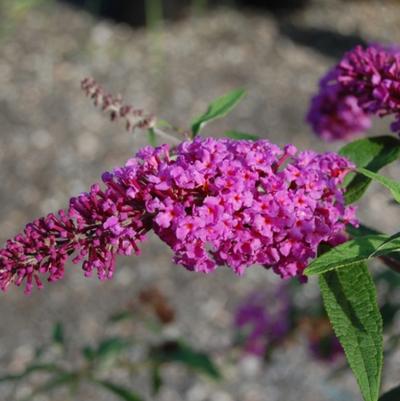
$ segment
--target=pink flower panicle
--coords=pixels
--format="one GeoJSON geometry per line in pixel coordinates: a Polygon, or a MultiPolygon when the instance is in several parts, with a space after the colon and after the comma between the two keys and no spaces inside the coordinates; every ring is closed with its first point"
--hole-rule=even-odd
{"type": "Polygon", "coordinates": [[[138,128],[141,129],[148,129],[154,127],[156,120],[154,116],[150,114],[146,114],[143,110],[134,108],[133,106],[123,104],[121,96],[114,97],[110,94],[105,92],[101,86],[92,78],[85,78],[81,83],[81,87],[87,96],[93,100],[96,107],[100,107],[103,111],[108,112],[112,121],[121,118],[125,119],[126,123],[126,129],[129,131],[133,131],[138,128]]]}
{"type": "Polygon", "coordinates": [[[121,195],[123,189],[109,184],[103,192],[98,185],[93,185],[88,193],[84,193],[71,199],[69,209],[65,211],[61,210],[57,215],[50,214],[27,225],[23,233],[8,241],[3,249],[0,249],[0,289],[5,290],[13,281],[17,286],[26,281],[25,291],[29,294],[35,282],[40,289],[43,285],[39,275],[47,275],[47,279],[51,282],[62,278],[64,274],[64,267],[70,255],[75,254],[72,262],[77,263],[83,260],[83,269],[87,277],[96,269],[100,280],[111,278],[114,270],[116,254],[130,255],[133,251],[139,253],[137,242],[144,240],[144,233],[152,227],[141,205],[121,195]]]}
{"type": "Polygon", "coordinates": [[[23,233],[8,241],[0,253],[0,288],[6,289],[11,282],[19,285],[26,280],[26,292],[30,291],[34,282],[41,287],[40,275],[47,274],[49,282],[63,277],[65,262],[74,253],[73,262],[83,261],[83,268],[87,276],[96,270],[100,279],[109,279],[113,274],[116,254],[128,255],[139,252],[138,244],[145,239],[145,234],[152,229],[174,251],[174,261],[190,270],[207,273],[222,265],[226,265],[240,275],[251,265],[258,264],[271,268],[283,278],[301,276],[309,260],[315,256],[320,242],[327,242],[334,245],[344,240],[343,234],[346,223],[357,224],[354,208],[345,206],[341,184],[345,175],[355,167],[347,160],[334,153],[319,154],[309,151],[298,153],[294,145],[287,145],[283,150],[265,140],[252,142],[197,137],[194,141],[185,141],[171,151],[167,144],[156,148],[148,146],[143,148],[122,167],[103,174],[104,190],[96,183],[88,192],[71,199],[68,210],[49,215],[28,225],[23,233]]]}
{"type": "Polygon", "coordinates": [[[377,115],[381,117],[388,115],[394,115],[395,120],[391,125],[392,132],[400,132],[400,48],[396,46],[386,46],[374,44],[366,48],[359,46],[344,55],[342,60],[321,79],[319,86],[319,93],[312,99],[307,118],[313,129],[319,136],[326,140],[348,139],[368,129],[371,124],[371,115],[377,115]]]}
{"type": "Polygon", "coordinates": [[[313,97],[309,112],[307,118],[313,129],[322,139],[327,141],[342,140],[349,140],[357,134],[364,132],[370,128],[371,124],[371,118],[359,105],[356,97],[352,95],[348,95],[346,91],[338,85],[327,85],[325,88],[321,87],[319,95],[313,97]]]}

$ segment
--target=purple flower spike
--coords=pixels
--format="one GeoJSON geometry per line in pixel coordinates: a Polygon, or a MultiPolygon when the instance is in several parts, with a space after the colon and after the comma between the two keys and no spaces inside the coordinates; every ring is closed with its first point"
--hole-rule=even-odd
{"type": "Polygon", "coordinates": [[[274,292],[257,290],[251,294],[245,300],[236,310],[234,324],[237,329],[245,334],[244,343],[244,349],[246,353],[260,357],[264,357],[269,349],[275,345],[282,342],[292,329],[290,314],[291,305],[287,286],[281,285],[274,292]]]}
{"type": "Polygon", "coordinates": [[[319,86],[319,93],[312,98],[307,120],[318,135],[327,141],[349,139],[367,130],[371,124],[370,119],[373,114],[382,117],[388,115],[394,115],[395,121],[390,125],[393,132],[400,132],[400,47],[395,45],[386,46],[377,44],[373,44],[366,48],[359,46],[346,54],[340,62],[321,79],[319,86]]]}
{"type": "Polygon", "coordinates": [[[283,150],[265,140],[253,142],[199,137],[192,141],[185,141],[172,151],[165,145],[155,148],[148,146],[140,150],[135,158],[128,161],[125,166],[103,174],[104,190],[96,183],[88,192],[71,199],[68,210],[55,215],[51,214],[28,225],[23,233],[8,241],[0,251],[0,288],[4,290],[12,283],[19,285],[25,282],[28,293],[35,282],[41,288],[41,276],[46,275],[49,282],[63,277],[65,262],[72,255],[74,264],[82,260],[85,273],[88,277],[95,270],[100,279],[109,279],[113,275],[116,255],[139,253],[138,244],[144,240],[146,232],[153,230],[174,251],[174,261],[190,270],[207,273],[222,265],[226,265],[240,275],[251,265],[259,264],[272,269],[283,278],[300,277],[309,260],[315,257],[319,243],[326,242],[335,245],[343,240],[343,234],[346,223],[357,224],[354,207],[345,207],[341,184],[346,174],[355,167],[348,160],[334,153],[319,154],[309,151],[297,154],[294,145],[286,146],[283,150]]]}

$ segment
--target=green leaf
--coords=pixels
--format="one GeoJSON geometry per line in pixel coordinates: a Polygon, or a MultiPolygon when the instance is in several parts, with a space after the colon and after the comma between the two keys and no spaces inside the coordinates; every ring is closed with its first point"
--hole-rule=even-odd
{"type": "Polygon", "coordinates": [[[160,367],[158,364],[156,364],[152,367],[151,372],[151,379],[152,391],[153,395],[157,395],[162,387],[163,381],[161,376],[160,367]]]}
{"type": "Polygon", "coordinates": [[[156,125],[157,128],[169,128],[174,129],[174,128],[171,123],[170,124],[167,120],[161,119],[159,120],[157,120],[156,125]]]}
{"type": "Polygon", "coordinates": [[[109,359],[113,359],[121,354],[121,352],[130,346],[130,344],[127,340],[117,337],[107,339],[103,340],[99,345],[95,353],[94,357],[102,360],[109,359]]]}
{"type": "Polygon", "coordinates": [[[249,140],[256,141],[260,139],[261,138],[256,135],[245,133],[244,133],[231,130],[229,131],[224,132],[223,136],[238,140],[249,140]]]}
{"type": "Polygon", "coordinates": [[[44,384],[34,391],[35,394],[47,392],[61,386],[68,385],[80,379],[78,373],[72,372],[65,372],[57,375],[44,384]]]}
{"type": "Polygon", "coordinates": [[[118,312],[109,317],[109,321],[113,323],[116,323],[121,321],[128,320],[133,318],[133,314],[132,311],[125,310],[125,311],[118,312]]]}
{"type": "Polygon", "coordinates": [[[148,131],[148,141],[151,146],[156,147],[157,145],[157,139],[155,131],[153,128],[150,128],[148,131]]]}
{"type": "MultiPolygon", "coordinates": [[[[384,235],[383,233],[375,229],[368,227],[364,225],[360,224],[359,227],[355,227],[349,224],[346,228],[347,233],[356,238],[365,236],[370,235],[384,235]]],[[[394,262],[400,266],[400,254],[395,252],[391,253],[385,253],[384,259],[382,257],[383,262],[389,265],[387,259],[394,262]]],[[[389,242],[393,240],[393,236],[385,240],[384,243],[389,242]]],[[[376,256],[376,255],[373,254],[369,257],[376,256]]]]}
{"type": "Polygon", "coordinates": [[[194,138],[198,134],[203,126],[207,123],[211,121],[222,117],[228,114],[240,101],[244,97],[246,92],[242,89],[235,89],[224,95],[218,98],[211,103],[210,103],[206,112],[192,121],[191,126],[192,133],[194,138]]]}
{"type": "Polygon", "coordinates": [[[207,354],[203,352],[200,352],[181,342],[170,341],[154,348],[151,352],[151,356],[156,364],[178,362],[192,369],[205,374],[214,379],[220,379],[221,375],[218,369],[207,354]]]}
{"type": "Polygon", "coordinates": [[[95,359],[96,355],[96,351],[90,346],[84,346],[81,351],[82,354],[85,359],[89,362],[93,361],[95,359]]]}
{"type": "Polygon", "coordinates": [[[37,394],[47,393],[59,387],[76,384],[80,378],[78,373],[74,372],[64,372],[59,374],[58,374],[46,382],[42,385],[38,387],[28,396],[22,399],[21,401],[28,401],[32,400],[34,396],[39,395],[37,394]]]}
{"type": "Polygon", "coordinates": [[[370,178],[378,182],[390,190],[395,200],[399,203],[400,203],[400,183],[392,179],[375,173],[366,169],[362,168],[359,168],[356,170],[365,176],[370,178]]]}
{"type": "Polygon", "coordinates": [[[369,169],[367,166],[372,166],[374,171],[375,171],[398,159],[400,155],[400,140],[392,136],[379,136],[377,137],[363,138],[347,144],[340,149],[339,153],[354,162],[359,167],[365,167],[369,169]]]}
{"type": "MultiPolygon", "coordinates": [[[[353,142],[343,147],[339,153],[354,162],[357,167],[364,167],[370,171],[377,172],[383,167],[398,159],[400,155],[400,140],[390,136],[381,136],[372,138],[364,138],[353,142]]],[[[346,191],[345,195],[347,204],[353,203],[361,198],[371,182],[371,179],[360,174],[348,174],[345,181],[346,191]]]]}
{"type": "Polygon", "coordinates": [[[61,322],[56,322],[53,328],[52,337],[53,342],[58,345],[63,346],[64,346],[65,341],[64,330],[63,326],[61,322]]]}
{"type": "Polygon", "coordinates": [[[367,267],[365,263],[355,263],[347,269],[330,271],[318,277],[325,307],[337,337],[343,347],[349,364],[356,378],[362,394],[365,401],[378,401],[383,360],[382,320],[379,311],[376,298],[376,291],[367,267]]]}
{"type": "Polygon", "coordinates": [[[30,375],[31,374],[38,372],[47,372],[49,373],[62,372],[62,371],[57,365],[53,364],[32,364],[27,367],[22,373],[17,374],[7,375],[0,377],[0,382],[11,381],[15,381],[20,380],[30,375]]]}
{"type": "MultiPolygon", "coordinates": [[[[376,253],[384,246],[400,238],[400,232],[398,232],[389,237],[388,239],[383,242],[383,244],[378,247],[371,256],[375,256],[376,253]]],[[[399,249],[400,251],[400,248],[399,249]]]]}
{"type": "Polygon", "coordinates": [[[89,346],[83,347],[81,352],[84,357],[89,363],[94,361],[103,363],[109,363],[113,361],[126,349],[131,346],[130,342],[122,338],[118,337],[114,337],[103,340],[96,348],[89,346]]]}
{"type": "Polygon", "coordinates": [[[94,379],[92,382],[99,385],[108,390],[112,393],[117,396],[121,399],[125,401],[143,401],[143,399],[137,394],[131,390],[121,385],[113,383],[113,382],[106,380],[101,380],[94,379]]]}
{"type": "Polygon", "coordinates": [[[370,235],[356,238],[338,246],[323,254],[313,261],[305,270],[305,274],[308,276],[325,273],[331,270],[348,267],[357,262],[367,261],[372,255],[379,256],[389,254],[397,250],[400,245],[400,239],[396,239],[391,242],[384,245],[383,244],[389,237],[386,235],[370,235]],[[380,247],[379,251],[375,251],[380,247]]]}
{"type": "Polygon", "coordinates": [[[379,401],[399,401],[400,399],[400,386],[397,387],[392,389],[388,392],[382,395],[379,399],[379,401]]]}

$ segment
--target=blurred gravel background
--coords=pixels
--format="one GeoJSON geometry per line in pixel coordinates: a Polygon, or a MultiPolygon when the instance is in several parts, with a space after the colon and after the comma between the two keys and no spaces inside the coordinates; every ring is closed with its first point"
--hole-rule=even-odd
{"type": "MultiPolygon", "coordinates": [[[[17,233],[26,223],[34,218],[66,206],[70,196],[85,190],[106,170],[121,164],[146,142],[146,138],[125,132],[121,125],[109,123],[81,93],[79,85],[82,78],[89,75],[95,77],[108,90],[123,94],[126,100],[182,127],[205,108],[208,101],[232,88],[245,87],[249,96],[229,117],[208,127],[203,134],[216,135],[226,129],[235,128],[260,135],[280,144],[292,142],[300,148],[335,149],[340,145],[326,145],[313,136],[304,121],[310,95],[315,91],[318,79],[343,51],[362,41],[400,42],[400,3],[396,1],[315,1],[290,16],[279,18],[268,13],[219,9],[196,19],[191,18],[166,26],[162,34],[99,20],[70,6],[55,3],[31,10],[0,33],[0,243],[17,233]]],[[[71,266],[64,280],[28,297],[15,288],[0,296],[0,373],[18,371],[36,347],[48,338],[53,322],[60,318],[66,325],[67,335],[77,347],[104,334],[104,321],[110,313],[123,307],[143,287],[154,283],[170,298],[178,313],[178,322],[172,330],[192,344],[208,350],[219,349],[230,344],[231,339],[232,311],[241,298],[255,287],[274,285],[277,281],[273,274],[255,266],[240,280],[225,268],[208,277],[190,273],[170,262],[171,252],[155,238],[143,245],[143,257],[121,258],[114,280],[103,284],[95,279],[83,279],[79,266],[71,266]]],[[[249,358],[234,366],[221,366],[226,380],[216,384],[176,368],[164,372],[166,384],[158,399],[162,401],[341,401],[360,401],[355,381],[349,373],[337,380],[327,381],[329,369],[310,360],[304,347],[300,344],[283,350],[265,368],[249,358]]],[[[374,185],[359,211],[368,223],[392,233],[399,225],[399,209],[389,204],[387,193],[374,185]]],[[[400,352],[386,359],[384,388],[397,384],[400,373],[400,352]]],[[[109,396],[89,387],[83,389],[76,401],[111,400],[109,396]]],[[[376,135],[388,133],[388,121],[378,121],[371,132],[376,135]]],[[[310,283],[304,291],[305,296],[316,293],[315,283],[310,283]]],[[[385,171],[393,177],[399,177],[399,165],[385,171]]],[[[143,380],[137,379],[136,388],[144,393],[143,380]]],[[[70,398],[61,392],[55,399],[62,401],[70,398]]]]}

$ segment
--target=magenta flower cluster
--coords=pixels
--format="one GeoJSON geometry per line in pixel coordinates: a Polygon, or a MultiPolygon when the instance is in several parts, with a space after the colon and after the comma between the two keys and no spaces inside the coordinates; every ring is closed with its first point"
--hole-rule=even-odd
{"type": "Polygon", "coordinates": [[[283,278],[301,276],[310,259],[316,256],[318,246],[322,241],[334,245],[343,241],[344,228],[347,223],[356,224],[354,208],[345,206],[341,184],[345,175],[354,167],[348,160],[334,153],[319,154],[309,151],[298,153],[294,145],[288,145],[283,150],[265,140],[253,141],[238,141],[227,139],[197,138],[192,141],[186,141],[170,151],[167,144],[156,148],[148,146],[142,149],[122,167],[103,174],[104,190],[96,183],[88,192],[71,199],[68,210],[47,216],[27,225],[23,233],[8,241],[0,251],[0,288],[4,290],[13,282],[18,285],[25,281],[27,293],[33,285],[42,286],[40,276],[45,274],[50,282],[63,277],[65,264],[70,254],[74,263],[82,261],[86,276],[95,271],[100,279],[110,278],[114,272],[116,254],[139,253],[138,243],[144,241],[146,232],[153,230],[174,251],[174,261],[190,270],[207,273],[223,264],[241,275],[247,267],[257,264],[272,268],[283,278]]]}
{"type": "Polygon", "coordinates": [[[274,291],[257,290],[250,294],[238,307],[235,313],[234,322],[235,329],[239,330],[239,340],[245,352],[259,357],[263,357],[275,347],[284,341],[293,328],[293,323],[291,317],[291,311],[292,307],[287,286],[281,285],[274,291]]]}
{"type": "Polygon", "coordinates": [[[400,47],[374,44],[366,48],[359,46],[345,54],[342,60],[321,79],[319,86],[319,93],[312,98],[307,120],[318,135],[327,141],[348,139],[368,129],[371,124],[371,116],[376,115],[380,116],[393,115],[395,120],[391,125],[392,132],[400,132],[400,47]]]}

